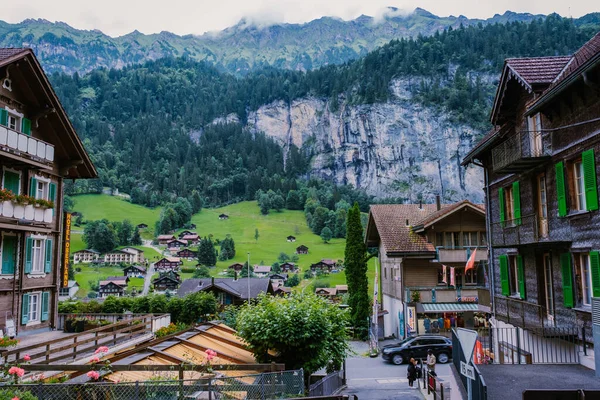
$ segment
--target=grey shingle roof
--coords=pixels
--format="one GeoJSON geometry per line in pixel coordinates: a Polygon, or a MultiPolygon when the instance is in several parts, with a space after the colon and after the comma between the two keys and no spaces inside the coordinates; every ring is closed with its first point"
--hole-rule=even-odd
{"type": "MultiPolygon", "coordinates": [[[[206,290],[214,286],[215,287],[235,295],[243,299],[248,299],[248,278],[241,278],[237,280],[233,278],[213,278],[204,278],[200,279],[188,279],[183,282],[179,288],[177,294],[180,298],[190,293],[194,293],[199,291],[206,290]]],[[[250,298],[255,298],[262,292],[266,293],[269,289],[270,282],[270,278],[250,278],[250,298]]]]}

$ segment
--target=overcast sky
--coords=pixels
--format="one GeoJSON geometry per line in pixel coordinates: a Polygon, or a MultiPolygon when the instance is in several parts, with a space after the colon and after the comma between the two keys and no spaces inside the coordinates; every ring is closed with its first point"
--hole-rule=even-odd
{"type": "Polygon", "coordinates": [[[560,15],[578,17],[591,12],[600,11],[598,0],[573,0],[569,2],[554,0],[507,0],[501,1],[479,0],[212,0],[104,0],[100,1],[82,0],[21,0],[8,2],[2,6],[1,20],[13,23],[29,18],[42,18],[52,21],[62,21],[79,29],[98,29],[111,36],[119,36],[137,29],[144,33],[154,33],[162,31],[170,31],[181,35],[190,33],[199,34],[209,31],[221,30],[236,23],[243,17],[262,23],[284,22],[293,23],[305,22],[324,16],[335,16],[351,20],[362,14],[374,16],[380,15],[385,7],[392,6],[409,11],[419,6],[439,16],[458,15],[462,14],[471,18],[487,18],[507,10],[537,14],[545,14],[556,12],[560,15]]]}

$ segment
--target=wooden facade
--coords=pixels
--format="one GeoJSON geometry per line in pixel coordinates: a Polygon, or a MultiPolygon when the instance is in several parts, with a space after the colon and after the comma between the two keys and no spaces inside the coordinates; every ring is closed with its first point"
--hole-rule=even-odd
{"type": "Polygon", "coordinates": [[[182,264],[180,259],[175,257],[165,257],[155,263],[155,269],[158,271],[174,270],[175,271],[179,270],[180,265],[182,264]]]}
{"type": "Polygon", "coordinates": [[[2,189],[2,200],[0,204],[0,248],[2,261],[0,275],[0,329],[5,329],[9,319],[15,324],[15,335],[27,330],[50,329],[56,326],[59,291],[63,282],[63,263],[62,259],[63,237],[63,179],[86,178],[96,178],[96,172],[91,162],[39,63],[30,49],[0,49],[0,169],[2,189]],[[29,199],[16,203],[15,195],[29,195],[29,199]]]}
{"type": "Polygon", "coordinates": [[[180,285],[180,281],[174,277],[169,275],[163,275],[153,281],[154,291],[176,291],[180,285]]]}
{"type": "Polygon", "coordinates": [[[329,272],[336,267],[336,261],[327,259],[324,259],[320,261],[311,265],[310,268],[314,273],[318,270],[325,271],[329,272]]]}
{"type": "Polygon", "coordinates": [[[598,210],[598,168],[600,149],[600,67],[597,62],[600,39],[599,33],[572,57],[567,57],[564,61],[554,57],[507,60],[496,98],[492,120],[496,128],[463,160],[464,164],[477,160],[484,166],[487,178],[485,182],[490,211],[487,216],[491,227],[491,247],[496,319],[526,328],[548,327],[587,327],[586,341],[591,341],[591,297],[600,297],[600,214],[598,210]],[[564,62],[542,84],[533,77],[510,74],[511,69],[519,71],[519,62],[537,65],[537,70],[548,72],[557,61],[564,62]],[[520,153],[509,152],[512,147],[521,147],[520,153]]]}
{"type": "Polygon", "coordinates": [[[183,249],[178,251],[177,250],[176,255],[177,257],[182,258],[193,259],[197,257],[197,252],[189,249],[183,249]]]}
{"type": "Polygon", "coordinates": [[[290,262],[285,262],[281,264],[280,265],[281,272],[286,273],[294,272],[298,270],[298,266],[294,263],[290,262]]]}
{"type": "Polygon", "coordinates": [[[308,254],[308,247],[304,245],[301,245],[296,248],[296,254],[308,254]]]}

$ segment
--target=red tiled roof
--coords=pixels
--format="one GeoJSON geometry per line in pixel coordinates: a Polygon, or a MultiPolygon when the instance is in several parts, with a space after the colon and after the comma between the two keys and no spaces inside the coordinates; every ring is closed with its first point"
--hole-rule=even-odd
{"type": "Polygon", "coordinates": [[[464,206],[471,206],[481,211],[485,216],[485,206],[482,204],[477,204],[473,203],[468,200],[463,200],[463,201],[448,205],[444,207],[439,210],[432,213],[414,225],[427,225],[436,220],[442,217],[446,216],[450,214],[456,210],[464,206]]]}
{"type": "Polygon", "coordinates": [[[552,83],[537,100],[530,109],[530,110],[543,103],[561,90],[560,87],[566,81],[570,78],[579,74],[591,63],[597,61],[600,56],[600,32],[599,32],[574,53],[567,64],[557,76],[552,83]]]}
{"type": "MultiPolygon", "coordinates": [[[[370,209],[370,213],[375,223],[375,225],[386,252],[434,252],[436,248],[424,237],[411,231],[411,227],[421,221],[438,210],[436,204],[423,204],[421,207],[417,204],[388,204],[386,205],[372,205],[370,209]]],[[[443,209],[448,205],[442,205],[443,209]]]]}
{"type": "Polygon", "coordinates": [[[10,58],[21,53],[30,51],[30,49],[24,48],[0,48],[0,61],[10,58]]]}
{"type": "Polygon", "coordinates": [[[530,85],[543,84],[550,84],[564,68],[571,58],[570,56],[556,56],[554,57],[542,57],[514,58],[506,59],[506,64],[511,69],[526,82],[530,85]]]}

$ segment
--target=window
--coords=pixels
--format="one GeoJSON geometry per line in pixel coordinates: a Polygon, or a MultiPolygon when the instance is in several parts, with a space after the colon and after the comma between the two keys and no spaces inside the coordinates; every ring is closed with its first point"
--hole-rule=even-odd
{"type": "Polygon", "coordinates": [[[574,194],[575,202],[574,200],[575,209],[580,211],[582,210],[586,210],[585,186],[584,181],[584,175],[583,164],[581,160],[573,163],[574,190],[574,194]]]}
{"type": "Polygon", "coordinates": [[[15,194],[20,194],[20,179],[21,175],[20,172],[14,170],[4,169],[3,174],[2,180],[2,184],[3,188],[9,190],[15,194]]]}
{"type": "Polygon", "coordinates": [[[479,236],[480,236],[479,232],[463,232],[463,246],[470,247],[475,247],[479,246],[479,236]]]}
{"type": "Polygon", "coordinates": [[[34,294],[29,294],[29,304],[28,321],[30,322],[34,322],[39,321],[40,317],[40,293],[32,293],[34,294]]]}
{"type": "Polygon", "coordinates": [[[487,246],[487,243],[486,232],[480,232],[480,245],[483,246],[487,246]]]}
{"type": "Polygon", "coordinates": [[[531,150],[531,157],[538,157],[542,155],[542,134],[541,117],[539,113],[538,113],[528,118],[528,126],[530,142],[531,150]]]}
{"type": "Polygon", "coordinates": [[[34,239],[32,246],[32,273],[44,273],[44,262],[43,239],[34,239]]]}
{"type": "Polygon", "coordinates": [[[448,267],[444,268],[444,266],[439,266],[438,269],[438,284],[445,285],[449,285],[450,283],[450,268],[448,267]]]}
{"type": "Polygon", "coordinates": [[[8,128],[17,131],[19,131],[20,121],[20,117],[14,114],[8,112],[7,123],[8,128]]]}
{"type": "Polygon", "coordinates": [[[445,232],[444,235],[444,247],[449,248],[456,248],[460,247],[460,232],[445,232]]]}
{"type": "Polygon", "coordinates": [[[547,197],[545,180],[545,176],[546,175],[542,174],[537,176],[538,200],[538,208],[537,212],[538,218],[538,225],[540,236],[545,237],[548,235],[547,197]]]}
{"type": "Polygon", "coordinates": [[[499,258],[501,285],[501,291],[504,296],[517,296],[525,300],[525,281],[523,257],[519,255],[500,255],[499,258]]]}
{"type": "Polygon", "coordinates": [[[17,251],[18,243],[17,236],[3,235],[2,239],[1,248],[2,248],[1,259],[2,265],[1,269],[1,273],[6,275],[10,275],[14,274],[17,263],[17,251]]]}
{"type": "Polygon", "coordinates": [[[506,226],[510,227],[521,224],[520,190],[520,181],[514,181],[511,186],[499,189],[499,198],[500,220],[503,224],[502,226],[506,226]]]}
{"type": "Polygon", "coordinates": [[[478,266],[478,262],[474,267],[475,268],[470,269],[465,273],[464,278],[465,282],[464,280],[465,285],[476,285],[477,283],[477,271],[479,264],[478,266]]]}
{"type": "Polygon", "coordinates": [[[505,196],[505,205],[506,219],[507,221],[511,221],[514,219],[514,215],[513,211],[514,207],[514,201],[513,196],[512,187],[507,187],[509,188],[505,188],[504,192],[505,196]]]}
{"type": "Polygon", "coordinates": [[[46,182],[41,181],[37,180],[36,196],[34,196],[38,199],[47,199],[48,195],[48,183],[46,182]]]}
{"type": "Polygon", "coordinates": [[[590,263],[590,258],[588,253],[575,254],[575,272],[577,287],[577,299],[579,304],[585,306],[591,306],[592,288],[591,282],[592,282],[590,263]]]}
{"type": "Polygon", "coordinates": [[[509,256],[510,270],[509,274],[510,278],[510,291],[511,295],[515,295],[519,293],[518,269],[517,256],[509,256]]]}

